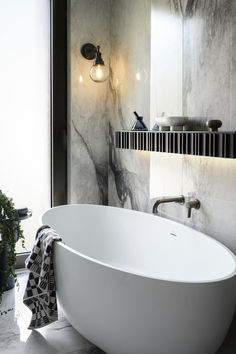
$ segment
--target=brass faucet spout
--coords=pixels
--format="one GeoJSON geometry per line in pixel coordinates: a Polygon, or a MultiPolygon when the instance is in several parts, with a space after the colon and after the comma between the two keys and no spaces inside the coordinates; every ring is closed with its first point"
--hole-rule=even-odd
{"type": "Polygon", "coordinates": [[[157,215],[158,213],[158,207],[160,204],[169,203],[175,202],[176,203],[180,204],[184,204],[185,200],[184,196],[180,196],[178,197],[169,197],[161,199],[158,199],[153,206],[152,213],[153,211],[153,214],[157,215]]]}

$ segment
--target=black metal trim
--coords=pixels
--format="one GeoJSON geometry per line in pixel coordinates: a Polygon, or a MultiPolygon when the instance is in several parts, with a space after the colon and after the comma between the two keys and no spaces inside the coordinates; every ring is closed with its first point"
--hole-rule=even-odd
{"type": "Polygon", "coordinates": [[[67,26],[68,22],[67,7],[67,0],[51,0],[51,207],[68,203],[67,202],[67,26]]]}
{"type": "Polygon", "coordinates": [[[182,131],[184,132],[177,131],[161,132],[155,131],[149,132],[142,131],[137,132],[133,131],[115,131],[115,147],[123,149],[142,150],[156,152],[173,153],[202,156],[206,156],[228,158],[236,158],[236,131],[220,132],[196,131],[182,131]]]}
{"type": "Polygon", "coordinates": [[[84,43],[86,44],[82,45],[81,50],[81,54],[84,58],[88,60],[92,60],[95,59],[97,51],[97,49],[93,44],[89,43],[84,43]]]}

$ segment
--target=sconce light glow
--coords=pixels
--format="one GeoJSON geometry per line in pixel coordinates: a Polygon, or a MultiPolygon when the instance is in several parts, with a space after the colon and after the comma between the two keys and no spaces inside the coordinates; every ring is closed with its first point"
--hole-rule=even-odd
{"type": "Polygon", "coordinates": [[[101,47],[97,46],[97,50],[95,59],[93,65],[90,70],[90,76],[93,81],[98,82],[103,82],[107,80],[109,72],[107,67],[105,65],[101,55],[100,48],[101,47]]]}
{"type": "Polygon", "coordinates": [[[137,68],[135,72],[135,79],[137,83],[145,83],[147,79],[147,73],[144,69],[140,68],[137,68]]]}
{"type": "Polygon", "coordinates": [[[79,75],[79,82],[82,83],[83,83],[83,76],[81,75],[79,75]]]}
{"type": "Polygon", "coordinates": [[[92,66],[90,70],[90,77],[93,81],[98,83],[103,82],[107,80],[109,74],[109,70],[105,65],[100,50],[100,46],[95,47],[94,45],[90,43],[85,43],[81,48],[81,53],[83,57],[89,60],[95,59],[92,66]]]}
{"type": "Polygon", "coordinates": [[[141,80],[141,76],[140,72],[136,72],[136,80],[139,81],[141,80]]]}
{"type": "Polygon", "coordinates": [[[93,81],[98,82],[103,82],[107,80],[108,76],[108,69],[105,65],[97,64],[98,65],[93,65],[90,70],[90,76],[93,81]]]}

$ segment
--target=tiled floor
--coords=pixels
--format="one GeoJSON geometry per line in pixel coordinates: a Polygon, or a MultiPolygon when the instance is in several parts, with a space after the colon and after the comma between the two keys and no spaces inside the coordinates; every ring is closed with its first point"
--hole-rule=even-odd
{"type": "MultiPolygon", "coordinates": [[[[0,354],[7,354],[74,354],[105,354],[84,338],[70,325],[63,315],[62,311],[59,307],[59,320],[56,322],[44,328],[33,331],[27,329],[30,319],[30,312],[28,308],[23,305],[22,300],[23,295],[27,278],[27,272],[18,272],[19,287],[6,292],[0,310],[14,307],[14,310],[10,312],[6,315],[0,316],[0,354]]],[[[232,354],[236,353],[236,319],[235,319],[227,337],[217,354],[232,354]]],[[[124,354],[131,354],[129,353],[121,353],[124,354]]]]}
{"type": "Polygon", "coordinates": [[[3,354],[55,354],[102,354],[103,352],[98,349],[78,333],[68,322],[65,318],[60,308],[59,309],[59,320],[44,328],[32,331],[27,329],[30,319],[31,314],[29,309],[22,303],[22,299],[28,274],[25,272],[20,272],[18,275],[19,287],[8,291],[4,294],[4,298],[1,306],[0,307],[1,310],[14,307],[14,310],[10,312],[6,315],[0,316],[0,353],[3,354]]]}

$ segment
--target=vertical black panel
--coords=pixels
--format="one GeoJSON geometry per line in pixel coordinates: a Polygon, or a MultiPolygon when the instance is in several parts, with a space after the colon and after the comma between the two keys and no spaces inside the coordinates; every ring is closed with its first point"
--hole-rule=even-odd
{"type": "Polygon", "coordinates": [[[197,155],[198,140],[198,133],[194,133],[194,154],[197,155]]]}
{"type": "Polygon", "coordinates": [[[175,153],[176,153],[176,133],[173,133],[173,137],[172,148],[172,152],[175,153]]]}
{"type": "Polygon", "coordinates": [[[159,151],[164,152],[166,151],[164,150],[165,148],[165,135],[166,137],[165,133],[161,133],[161,150],[159,151]]]}
{"type": "Polygon", "coordinates": [[[168,151],[166,152],[171,153],[172,152],[172,148],[173,134],[172,133],[168,133],[168,151]]]}
{"type": "Polygon", "coordinates": [[[230,134],[225,134],[226,136],[226,156],[224,157],[230,157],[230,134]]]}
{"type": "Polygon", "coordinates": [[[147,150],[148,144],[148,134],[149,133],[145,132],[144,137],[144,145],[143,146],[144,150],[147,150]]]}
{"type": "Polygon", "coordinates": [[[223,157],[223,134],[219,134],[218,139],[218,155],[219,157],[223,157]]]}
{"type": "Polygon", "coordinates": [[[232,154],[231,158],[235,158],[236,156],[236,135],[234,132],[231,137],[231,145],[232,143],[231,148],[231,154],[232,154]]]}
{"type": "Polygon", "coordinates": [[[52,154],[51,163],[51,198],[52,206],[55,206],[67,203],[67,0],[51,0],[51,150],[52,154]]]}
{"type": "Polygon", "coordinates": [[[199,142],[198,149],[198,155],[202,156],[203,154],[203,133],[199,133],[199,137],[198,144],[199,142]]]}
{"type": "Polygon", "coordinates": [[[194,133],[192,133],[190,134],[191,142],[191,155],[194,155],[194,133]]]}
{"type": "Polygon", "coordinates": [[[227,157],[226,152],[227,154],[227,134],[223,134],[223,157],[227,158],[225,157],[227,157]]]}
{"type": "Polygon", "coordinates": [[[212,136],[213,140],[212,138],[213,141],[212,142],[213,147],[212,148],[212,156],[215,156],[213,157],[217,156],[216,153],[216,136],[215,132],[212,136]]]}
{"type": "Polygon", "coordinates": [[[213,157],[214,155],[213,154],[214,140],[214,133],[210,133],[209,137],[210,145],[210,156],[213,157]]]}
{"type": "Polygon", "coordinates": [[[189,154],[189,136],[186,132],[185,142],[186,146],[185,147],[185,154],[189,154]]]}
{"type": "Polygon", "coordinates": [[[148,151],[152,151],[152,133],[148,133],[148,151]]]}
{"type": "Polygon", "coordinates": [[[155,138],[154,151],[158,152],[159,150],[159,146],[160,134],[156,134],[155,138]]]}
{"type": "Polygon", "coordinates": [[[186,152],[186,134],[180,134],[182,135],[181,150],[181,154],[185,154],[186,152]]]}
{"type": "Polygon", "coordinates": [[[155,140],[157,136],[156,134],[152,133],[150,135],[150,151],[154,151],[155,145],[155,140]]]}

